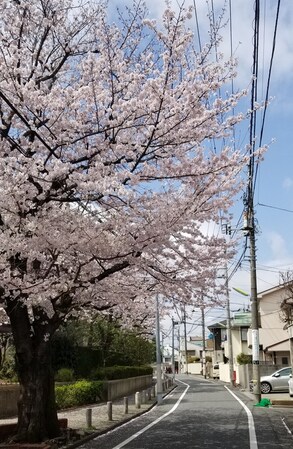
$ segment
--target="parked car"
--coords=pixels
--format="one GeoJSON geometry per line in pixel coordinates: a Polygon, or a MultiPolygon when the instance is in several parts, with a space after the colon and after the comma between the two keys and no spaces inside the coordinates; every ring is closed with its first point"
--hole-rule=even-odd
{"type": "Polygon", "coordinates": [[[289,389],[289,393],[290,397],[293,397],[293,383],[292,374],[290,374],[288,383],[289,389]]]}
{"type": "MultiPolygon", "coordinates": [[[[292,367],[287,367],[279,370],[270,375],[266,376],[261,376],[260,381],[260,385],[261,393],[266,394],[277,391],[289,391],[289,387],[288,383],[291,375],[292,375],[292,367]]],[[[293,396],[293,390],[292,393],[293,396]]]]}
{"type": "Polygon", "coordinates": [[[213,366],[212,375],[213,379],[219,378],[219,364],[214,364],[213,366]]]}

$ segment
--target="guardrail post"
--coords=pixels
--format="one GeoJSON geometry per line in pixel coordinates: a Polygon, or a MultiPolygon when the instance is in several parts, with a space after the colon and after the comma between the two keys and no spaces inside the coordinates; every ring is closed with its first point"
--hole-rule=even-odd
{"type": "Polygon", "coordinates": [[[112,421],[112,401],[108,401],[107,404],[107,408],[108,420],[111,421],[112,421]]]}
{"type": "Polygon", "coordinates": [[[143,390],[141,394],[141,400],[142,404],[145,404],[146,402],[146,390],[143,390]]]}
{"type": "Polygon", "coordinates": [[[147,393],[147,397],[150,402],[151,399],[151,388],[148,388],[147,393]]]}
{"type": "Polygon", "coordinates": [[[92,409],[90,408],[88,409],[86,409],[86,426],[87,428],[91,428],[92,426],[92,409]]]}
{"type": "Polygon", "coordinates": [[[124,414],[127,414],[128,412],[128,397],[124,397],[124,414]]]}
{"type": "Polygon", "coordinates": [[[140,392],[136,392],[135,395],[135,404],[136,408],[140,408],[141,406],[141,397],[140,392]]]}

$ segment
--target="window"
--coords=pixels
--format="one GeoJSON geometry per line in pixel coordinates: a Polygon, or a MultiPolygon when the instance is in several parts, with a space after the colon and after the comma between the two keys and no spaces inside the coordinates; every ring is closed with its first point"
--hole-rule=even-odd
{"type": "Polygon", "coordinates": [[[288,357],[282,357],[282,364],[284,365],[288,365],[288,357]]]}
{"type": "Polygon", "coordinates": [[[241,341],[247,341],[247,338],[248,328],[241,328],[241,341]]]}
{"type": "Polygon", "coordinates": [[[281,377],[286,376],[286,377],[290,375],[292,371],[292,369],[290,368],[286,368],[284,369],[283,369],[278,372],[280,376],[281,377]]]}

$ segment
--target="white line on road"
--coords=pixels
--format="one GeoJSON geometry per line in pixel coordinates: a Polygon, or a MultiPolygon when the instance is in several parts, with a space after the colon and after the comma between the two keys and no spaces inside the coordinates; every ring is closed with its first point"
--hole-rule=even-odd
{"type": "Polygon", "coordinates": [[[119,449],[123,447],[127,444],[132,441],[155,425],[163,419],[175,411],[178,406],[187,392],[190,386],[184,382],[181,381],[177,379],[180,382],[185,385],[186,385],[186,388],[172,408],[166,413],[145,427],[138,432],[133,435],[116,446],[111,449],[119,449]]]}
{"type": "Polygon", "coordinates": [[[250,449],[258,449],[258,447],[254,423],[253,416],[250,410],[234,393],[226,386],[225,387],[229,392],[241,405],[245,410],[248,418],[249,437],[250,445],[250,449]]]}
{"type": "Polygon", "coordinates": [[[288,428],[288,427],[285,421],[285,419],[283,416],[282,421],[282,422],[288,433],[289,434],[293,435],[292,434],[291,430],[288,428]]]}

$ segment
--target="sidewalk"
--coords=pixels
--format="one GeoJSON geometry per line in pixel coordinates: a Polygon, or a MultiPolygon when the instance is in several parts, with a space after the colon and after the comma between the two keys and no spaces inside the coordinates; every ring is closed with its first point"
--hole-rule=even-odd
{"type": "Polygon", "coordinates": [[[135,404],[134,395],[128,396],[128,413],[125,413],[125,407],[123,399],[112,401],[112,420],[109,420],[108,413],[108,404],[106,403],[89,405],[85,407],[80,407],[75,409],[65,410],[58,413],[58,418],[66,418],[68,421],[68,428],[78,430],[80,435],[85,435],[89,433],[102,433],[123,423],[128,421],[152,408],[156,403],[156,397],[153,398],[141,404],[138,409],[135,404]],[[89,430],[87,427],[87,410],[92,409],[92,426],[89,430]]]}
{"type": "MultiPolygon", "coordinates": [[[[128,410],[125,414],[125,409],[124,398],[112,401],[112,419],[109,419],[108,411],[109,407],[108,403],[93,404],[72,409],[64,410],[58,412],[58,419],[68,419],[68,428],[65,435],[55,440],[56,442],[59,440],[58,446],[67,449],[72,449],[97,436],[102,434],[123,424],[146,412],[156,405],[157,401],[157,396],[146,399],[145,403],[141,403],[139,409],[135,403],[135,394],[128,396],[128,410]],[[87,416],[91,410],[91,425],[89,428],[87,416]]],[[[0,425],[11,424],[17,423],[17,417],[6,419],[0,419],[0,425]]],[[[173,385],[164,392],[163,396],[165,396],[177,386],[173,385]]]]}

